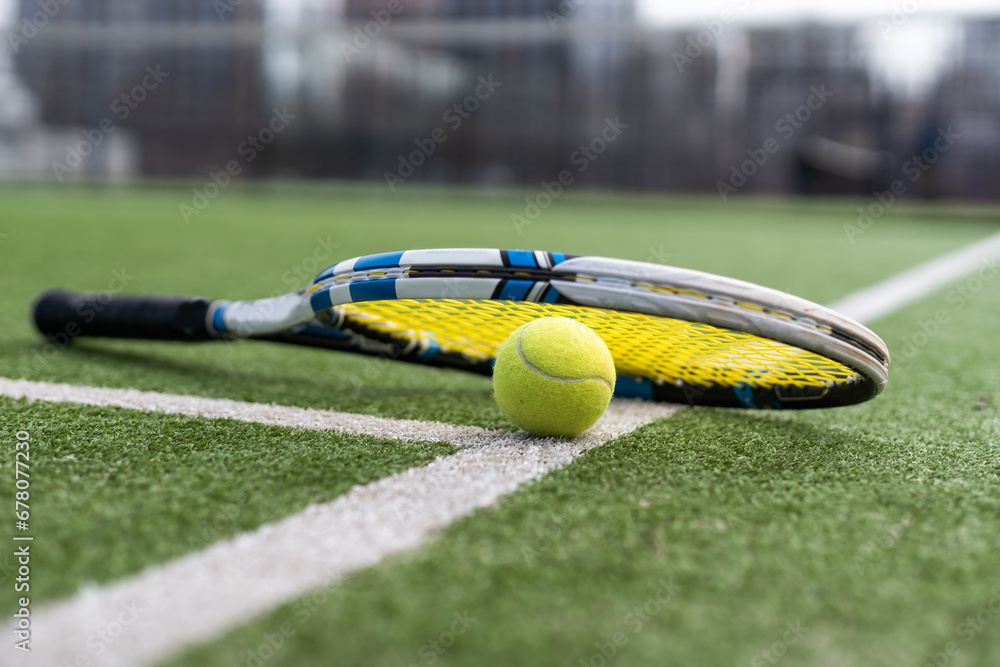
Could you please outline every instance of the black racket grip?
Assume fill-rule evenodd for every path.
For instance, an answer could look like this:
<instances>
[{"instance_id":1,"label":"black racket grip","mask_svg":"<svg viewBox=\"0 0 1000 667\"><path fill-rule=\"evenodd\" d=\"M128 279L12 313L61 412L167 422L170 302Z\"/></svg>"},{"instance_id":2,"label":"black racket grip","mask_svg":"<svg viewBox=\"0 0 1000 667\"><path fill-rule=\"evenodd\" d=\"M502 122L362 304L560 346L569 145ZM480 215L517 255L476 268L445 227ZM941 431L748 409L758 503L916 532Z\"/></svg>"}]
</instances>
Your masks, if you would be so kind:
<instances>
[{"instance_id":1,"label":"black racket grip","mask_svg":"<svg viewBox=\"0 0 1000 667\"><path fill-rule=\"evenodd\" d=\"M64 343L77 336L91 336L178 341L205 341L221 338L209 331L206 318L211 302L202 298L170 296L116 296L104 293L79 293L55 288L41 294L34 304L33 315L36 326L41 333L53 340Z\"/></svg>"}]
</instances>

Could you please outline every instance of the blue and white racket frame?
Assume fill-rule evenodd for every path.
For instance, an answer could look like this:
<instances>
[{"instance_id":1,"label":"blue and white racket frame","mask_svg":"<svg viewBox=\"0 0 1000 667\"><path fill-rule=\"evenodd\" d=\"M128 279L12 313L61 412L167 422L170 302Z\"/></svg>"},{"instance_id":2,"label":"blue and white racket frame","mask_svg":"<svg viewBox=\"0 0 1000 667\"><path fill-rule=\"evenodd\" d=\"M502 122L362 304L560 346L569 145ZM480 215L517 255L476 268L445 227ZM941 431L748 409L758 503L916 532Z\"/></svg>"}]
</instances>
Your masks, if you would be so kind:
<instances>
[{"instance_id":1,"label":"blue and white racket frame","mask_svg":"<svg viewBox=\"0 0 1000 667\"><path fill-rule=\"evenodd\" d=\"M790 387L694 386L639 377L619 378L616 395L674 402L735 407L806 408L847 405L869 400L883 391L888 379L889 353L883 341L866 327L825 307L779 291L738 280L684 268L603 257L543 251L476 248L410 250L366 255L341 261L319 273L308 286L283 296L251 301L229 301L190 297L99 295L52 290L40 296L34 307L35 324L43 334L195 341L230 339L257 339L337 350L491 375L492 360L438 350L432 336L400 340L365 326L365 322L345 317L338 306L386 301L455 299L560 304L663 317L710 325L791 345L845 365L855 372L851 381L821 390ZM103 306L95 316L89 306L98 298ZM90 312L90 322L79 315Z\"/></svg>"}]
</instances>

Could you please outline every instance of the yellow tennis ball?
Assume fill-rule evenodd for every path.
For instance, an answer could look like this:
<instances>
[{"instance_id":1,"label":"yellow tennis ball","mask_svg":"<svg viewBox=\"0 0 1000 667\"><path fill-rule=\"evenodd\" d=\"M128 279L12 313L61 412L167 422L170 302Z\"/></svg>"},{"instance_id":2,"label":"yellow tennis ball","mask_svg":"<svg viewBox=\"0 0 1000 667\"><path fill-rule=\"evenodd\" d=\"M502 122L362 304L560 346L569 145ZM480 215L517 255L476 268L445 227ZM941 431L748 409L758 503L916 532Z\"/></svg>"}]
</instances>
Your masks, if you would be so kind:
<instances>
[{"instance_id":1,"label":"yellow tennis ball","mask_svg":"<svg viewBox=\"0 0 1000 667\"><path fill-rule=\"evenodd\" d=\"M501 410L519 427L533 434L543 436L574 436L591 427L606 410L614 390L616 375L613 359L606 345L596 333L583 324L571 319L553 317L535 320L516 329L500 348L493 371L494 396Z\"/></svg>"}]
</instances>

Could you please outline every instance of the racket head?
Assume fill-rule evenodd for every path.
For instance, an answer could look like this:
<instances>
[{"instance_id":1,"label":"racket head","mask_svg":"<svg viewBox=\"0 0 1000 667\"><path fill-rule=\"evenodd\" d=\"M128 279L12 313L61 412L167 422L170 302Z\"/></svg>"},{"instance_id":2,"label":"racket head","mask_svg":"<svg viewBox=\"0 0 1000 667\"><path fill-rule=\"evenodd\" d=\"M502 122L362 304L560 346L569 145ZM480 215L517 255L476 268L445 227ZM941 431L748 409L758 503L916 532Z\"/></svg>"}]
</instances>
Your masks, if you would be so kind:
<instances>
[{"instance_id":1,"label":"racket head","mask_svg":"<svg viewBox=\"0 0 1000 667\"><path fill-rule=\"evenodd\" d=\"M489 374L497 350L512 330L529 320L549 316L571 317L592 327L608 345L620 375L616 395L694 404L751 408L805 408L849 405L875 398L886 386L890 358L884 343L867 328L823 306L769 288L693 270L641 262L541 251L472 248L417 250L362 256L340 262L320 273L305 292L316 318L288 333L298 337L326 337L333 347L380 349L383 356Z\"/></svg>"}]
</instances>

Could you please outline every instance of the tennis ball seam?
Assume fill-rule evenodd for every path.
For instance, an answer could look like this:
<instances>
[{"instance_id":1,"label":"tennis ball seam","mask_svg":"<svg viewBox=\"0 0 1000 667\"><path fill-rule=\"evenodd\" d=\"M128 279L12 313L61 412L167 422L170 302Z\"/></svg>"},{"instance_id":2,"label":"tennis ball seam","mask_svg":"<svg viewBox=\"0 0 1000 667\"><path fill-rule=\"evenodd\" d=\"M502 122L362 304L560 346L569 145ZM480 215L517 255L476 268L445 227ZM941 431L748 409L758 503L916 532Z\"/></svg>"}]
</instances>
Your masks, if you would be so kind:
<instances>
[{"instance_id":1,"label":"tennis ball seam","mask_svg":"<svg viewBox=\"0 0 1000 667\"><path fill-rule=\"evenodd\" d=\"M523 327L518 335L517 344L517 350L521 360L528 369L548 379L561 382L572 382L572 383L593 381L594 380L599 381L606 385L609 389L613 390L611 383L603 377L597 376L586 378L571 378L551 375L528 360L523 351L522 344L522 339L527 327Z\"/></svg>"}]
</instances>

